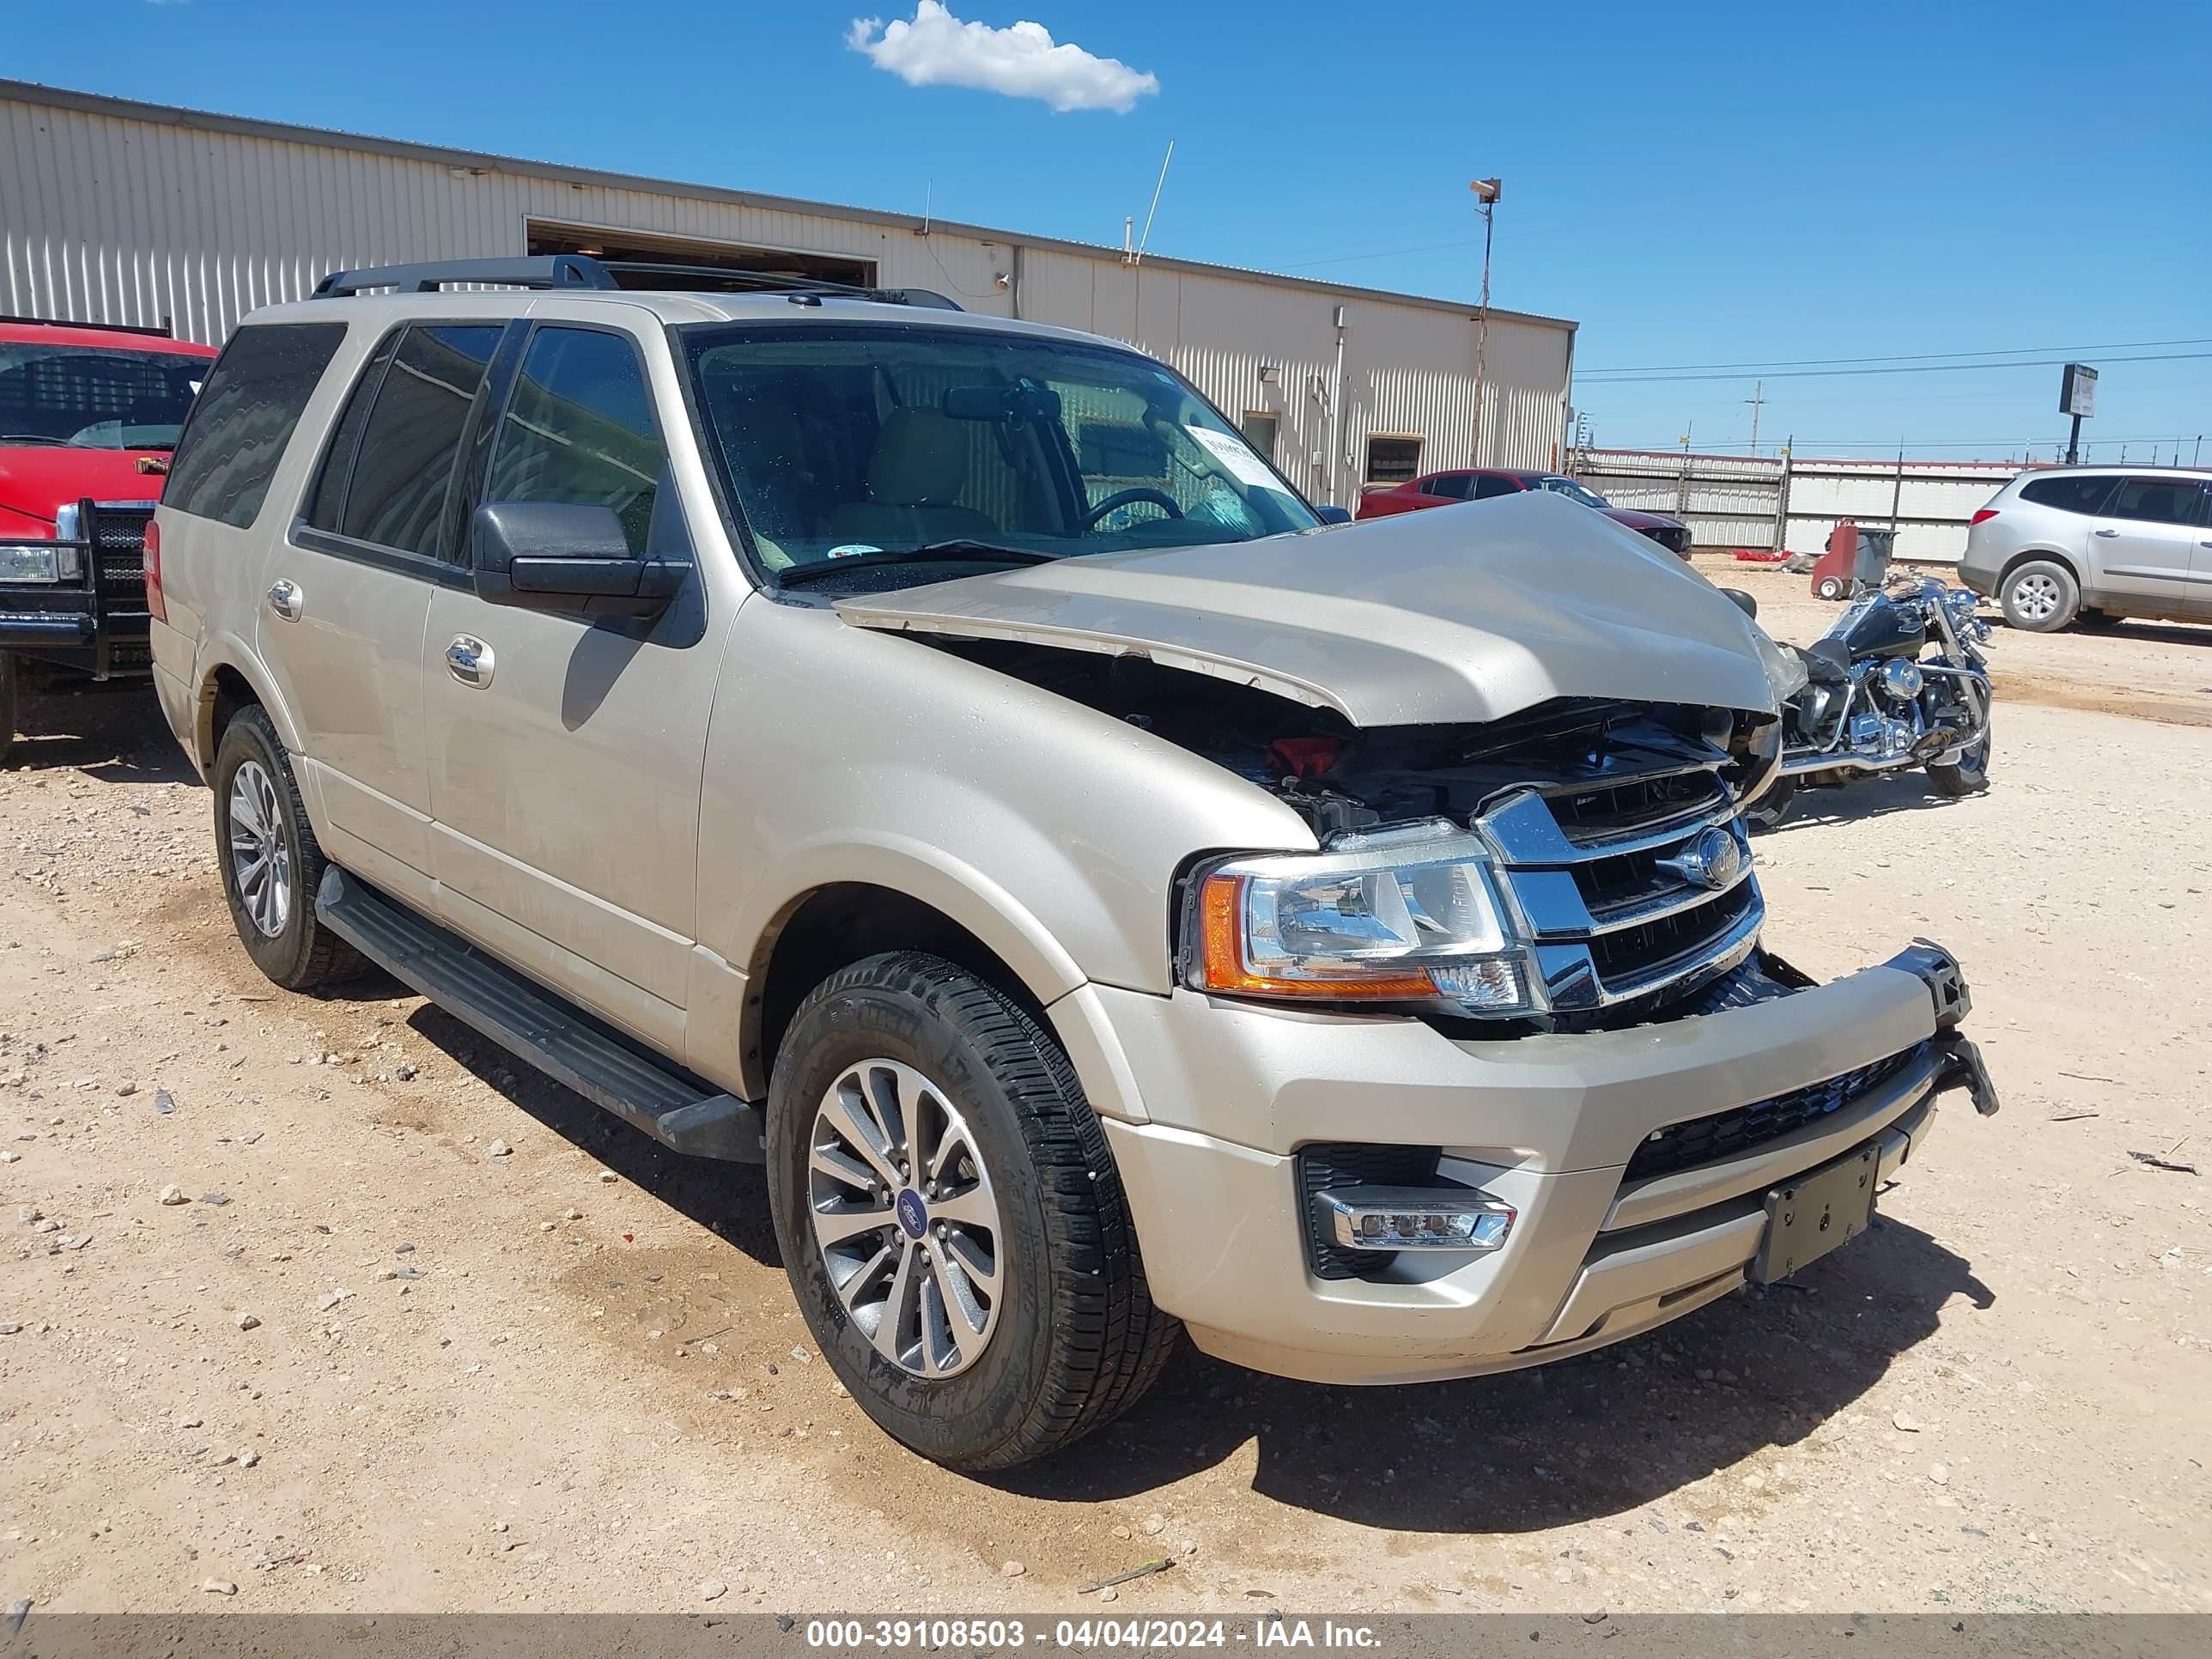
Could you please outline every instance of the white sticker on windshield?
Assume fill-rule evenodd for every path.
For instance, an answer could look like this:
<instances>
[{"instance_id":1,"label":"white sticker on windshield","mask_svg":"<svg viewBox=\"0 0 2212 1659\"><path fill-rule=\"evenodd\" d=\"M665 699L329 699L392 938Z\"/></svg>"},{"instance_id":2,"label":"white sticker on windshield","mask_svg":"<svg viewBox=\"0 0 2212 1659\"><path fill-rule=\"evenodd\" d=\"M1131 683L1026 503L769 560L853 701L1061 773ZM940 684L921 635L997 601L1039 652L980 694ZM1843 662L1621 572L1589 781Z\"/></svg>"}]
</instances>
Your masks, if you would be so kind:
<instances>
[{"instance_id":1,"label":"white sticker on windshield","mask_svg":"<svg viewBox=\"0 0 2212 1659\"><path fill-rule=\"evenodd\" d=\"M1188 424L1183 429L1240 483L1279 492L1284 488L1270 470L1240 439L1229 434Z\"/></svg>"}]
</instances>

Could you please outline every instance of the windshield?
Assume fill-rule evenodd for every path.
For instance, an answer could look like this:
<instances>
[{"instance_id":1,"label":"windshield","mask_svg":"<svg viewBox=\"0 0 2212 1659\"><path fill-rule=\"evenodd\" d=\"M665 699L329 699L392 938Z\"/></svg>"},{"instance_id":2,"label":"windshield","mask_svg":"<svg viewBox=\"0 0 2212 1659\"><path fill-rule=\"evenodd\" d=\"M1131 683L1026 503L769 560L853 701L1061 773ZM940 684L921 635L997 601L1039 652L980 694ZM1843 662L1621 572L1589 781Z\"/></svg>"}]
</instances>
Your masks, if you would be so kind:
<instances>
[{"instance_id":1,"label":"windshield","mask_svg":"<svg viewBox=\"0 0 2212 1659\"><path fill-rule=\"evenodd\" d=\"M1545 476L1536 480L1536 487L1544 490L1564 495L1585 506L1601 508L1608 505L1603 498L1571 478L1557 476Z\"/></svg>"},{"instance_id":2,"label":"windshield","mask_svg":"<svg viewBox=\"0 0 2212 1659\"><path fill-rule=\"evenodd\" d=\"M214 360L169 351L129 350L87 346L0 343L0 444L32 444L116 450L173 450L189 408Z\"/></svg>"},{"instance_id":3,"label":"windshield","mask_svg":"<svg viewBox=\"0 0 2212 1659\"><path fill-rule=\"evenodd\" d=\"M1284 480L1178 375L1135 352L961 326L842 325L690 327L680 331L712 448L763 563L775 570L960 542L1052 557L1249 539L1316 526L1317 518Z\"/></svg>"}]
</instances>

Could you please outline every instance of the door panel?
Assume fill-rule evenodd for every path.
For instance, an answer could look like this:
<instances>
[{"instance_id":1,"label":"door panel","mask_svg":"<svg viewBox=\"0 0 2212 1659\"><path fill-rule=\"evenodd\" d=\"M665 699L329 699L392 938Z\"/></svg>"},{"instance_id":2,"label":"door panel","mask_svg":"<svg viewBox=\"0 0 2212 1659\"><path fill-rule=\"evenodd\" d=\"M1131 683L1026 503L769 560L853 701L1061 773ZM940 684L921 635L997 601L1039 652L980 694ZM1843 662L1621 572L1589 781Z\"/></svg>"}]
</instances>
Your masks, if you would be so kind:
<instances>
[{"instance_id":1,"label":"door panel","mask_svg":"<svg viewBox=\"0 0 2212 1659\"><path fill-rule=\"evenodd\" d=\"M265 592L260 599L257 646L310 750L301 759L324 805L328 854L362 875L418 903L427 897L430 867L428 778L423 740L422 638L434 586L417 576L316 551L288 538L269 566L270 584L291 583L295 617L286 620Z\"/></svg>"},{"instance_id":2,"label":"door panel","mask_svg":"<svg viewBox=\"0 0 2212 1659\"><path fill-rule=\"evenodd\" d=\"M2194 480L2148 476L2124 479L2102 512L2092 520L2088 546L2099 577L2094 586L2100 594L2166 609L2180 609L2191 584L2192 558L2203 532L2195 526L2203 489Z\"/></svg>"},{"instance_id":3,"label":"door panel","mask_svg":"<svg viewBox=\"0 0 2212 1659\"><path fill-rule=\"evenodd\" d=\"M425 653L425 723L441 914L450 925L655 1046L680 1054L694 937L700 783L714 678L726 617L708 618L702 574L696 570L684 592L651 623L600 621L480 600L472 589L441 592L432 602ZM683 509L671 484L638 341L625 334L541 321L525 346L509 400L491 432L482 501L597 501L615 508L635 551L690 558ZM446 659L456 639L469 641L459 664Z\"/></svg>"},{"instance_id":4,"label":"door panel","mask_svg":"<svg viewBox=\"0 0 2212 1659\"><path fill-rule=\"evenodd\" d=\"M2190 616L2212 618L2212 483L2199 483L2200 497L2194 531L2197 540L2191 553L2191 576L2184 592L2184 603Z\"/></svg>"}]
</instances>

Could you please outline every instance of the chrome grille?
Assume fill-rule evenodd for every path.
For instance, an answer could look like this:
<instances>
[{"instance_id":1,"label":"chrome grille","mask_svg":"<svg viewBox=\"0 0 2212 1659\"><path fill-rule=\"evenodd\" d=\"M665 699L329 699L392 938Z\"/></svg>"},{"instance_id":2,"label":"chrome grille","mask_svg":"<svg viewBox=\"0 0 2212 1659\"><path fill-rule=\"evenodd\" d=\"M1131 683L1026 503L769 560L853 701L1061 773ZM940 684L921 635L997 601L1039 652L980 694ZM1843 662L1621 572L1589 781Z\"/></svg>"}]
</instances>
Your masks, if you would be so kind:
<instances>
[{"instance_id":1,"label":"chrome grille","mask_svg":"<svg viewBox=\"0 0 2212 1659\"><path fill-rule=\"evenodd\" d=\"M1473 826L1491 848L1503 883L1534 945L1534 961L1547 1006L1553 1013L1595 1010L1701 985L1741 963L1754 947L1764 912L1746 836L1717 762L1711 767L1680 768L1513 793L1480 814ZM1709 870L1697 854L1700 847L1723 854L1721 867Z\"/></svg>"}]
</instances>

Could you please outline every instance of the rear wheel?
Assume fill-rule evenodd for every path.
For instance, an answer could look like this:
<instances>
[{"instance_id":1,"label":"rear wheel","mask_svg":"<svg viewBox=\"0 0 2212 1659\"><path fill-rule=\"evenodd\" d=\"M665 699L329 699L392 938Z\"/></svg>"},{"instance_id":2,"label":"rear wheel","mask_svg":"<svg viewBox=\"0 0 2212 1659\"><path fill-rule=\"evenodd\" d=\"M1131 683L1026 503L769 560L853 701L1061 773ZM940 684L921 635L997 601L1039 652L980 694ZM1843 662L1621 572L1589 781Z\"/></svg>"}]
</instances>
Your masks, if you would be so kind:
<instances>
[{"instance_id":1,"label":"rear wheel","mask_svg":"<svg viewBox=\"0 0 2212 1659\"><path fill-rule=\"evenodd\" d=\"M2019 565L2004 577L2000 595L2000 605L2008 625L2028 631L2048 632L2062 629L2075 617L2080 599L2079 586L2069 569L2051 560L2034 560Z\"/></svg>"},{"instance_id":2,"label":"rear wheel","mask_svg":"<svg viewBox=\"0 0 2212 1659\"><path fill-rule=\"evenodd\" d=\"M0 761L4 761L11 751L15 742L19 707L17 659L13 652L0 650Z\"/></svg>"},{"instance_id":3,"label":"rear wheel","mask_svg":"<svg viewBox=\"0 0 2212 1659\"><path fill-rule=\"evenodd\" d=\"M224 729L210 781L214 795L218 861L235 929L250 957L269 979L287 989L301 991L359 974L367 964L356 951L321 925L314 911L313 898L326 865L299 794L293 772L272 723L259 706L247 706Z\"/></svg>"},{"instance_id":4,"label":"rear wheel","mask_svg":"<svg viewBox=\"0 0 2212 1659\"><path fill-rule=\"evenodd\" d=\"M770 1091L768 1147L771 1201L780 1247L803 1316L830 1366L873 1420L906 1446L952 1468L1004 1470L1048 1455L1110 1420L1150 1388L1172 1352L1181 1327L1151 1304L1133 1228L1102 1129L1060 1047L1023 1009L988 983L937 957L900 951L872 957L836 974L806 998L784 1037Z\"/></svg>"}]
</instances>

